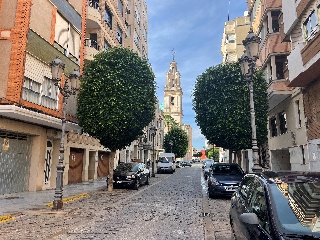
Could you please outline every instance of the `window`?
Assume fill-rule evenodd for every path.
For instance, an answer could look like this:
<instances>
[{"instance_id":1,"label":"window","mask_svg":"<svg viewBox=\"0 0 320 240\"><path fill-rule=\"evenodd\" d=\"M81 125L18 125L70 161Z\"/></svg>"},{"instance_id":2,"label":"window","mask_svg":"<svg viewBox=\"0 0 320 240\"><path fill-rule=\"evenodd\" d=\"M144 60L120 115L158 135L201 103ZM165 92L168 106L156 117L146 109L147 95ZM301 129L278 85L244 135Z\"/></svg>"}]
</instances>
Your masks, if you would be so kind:
<instances>
[{"instance_id":1,"label":"window","mask_svg":"<svg viewBox=\"0 0 320 240\"><path fill-rule=\"evenodd\" d=\"M123 15L123 4L121 0L118 0L118 9L121 15L122 17Z\"/></svg>"},{"instance_id":2,"label":"window","mask_svg":"<svg viewBox=\"0 0 320 240\"><path fill-rule=\"evenodd\" d=\"M33 103L40 104L40 92L41 84L28 78L25 78L24 81L23 88L22 99Z\"/></svg>"},{"instance_id":3,"label":"window","mask_svg":"<svg viewBox=\"0 0 320 240\"><path fill-rule=\"evenodd\" d=\"M99 0L89 0L88 2L89 6L95 9L100 10L99 5Z\"/></svg>"},{"instance_id":4,"label":"window","mask_svg":"<svg viewBox=\"0 0 320 240\"><path fill-rule=\"evenodd\" d=\"M99 46L97 41L98 37L96 33L90 33L90 35L89 46L96 49L97 50L99 50Z\"/></svg>"},{"instance_id":5,"label":"window","mask_svg":"<svg viewBox=\"0 0 320 240\"><path fill-rule=\"evenodd\" d=\"M271 12L272 24L272 32L274 33L279 32L279 19L280 11L273 11Z\"/></svg>"},{"instance_id":6,"label":"window","mask_svg":"<svg viewBox=\"0 0 320 240\"><path fill-rule=\"evenodd\" d=\"M234 35L236 34L227 34L226 37L226 43L235 43L236 36Z\"/></svg>"},{"instance_id":7,"label":"window","mask_svg":"<svg viewBox=\"0 0 320 240\"><path fill-rule=\"evenodd\" d=\"M308 40L312 39L312 38L318 30L318 25L316 17L316 14L314 9L308 17L303 24L303 28L304 34L305 39Z\"/></svg>"},{"instance_id":8,"label":"window","mask_svg":"<svg viewBox=\"0 0 320 240\"><path fill-rule=\"evenodd\" d=\"M276 121L276 117L272 117L271 119L270 117L270 131L271 137L273 137L277 136L277 128Z\"/></svg>"},{"instance_id":9,"label":"window","mask_svg":"<svg viewBox=\"0 0 320 240\"><path fill-rule=\"evenodd\" d=\"M279 119L280 131L280 135L283 134L285 134L287 131L286 115L286 113L285 112L281 112L283 113L279 113Z\"/></svg>"},{"instance_id":10,"label":"window","mask_svg":"<svg viewBox=\"0 0 320 240\"><path fill-rule=\"evenodd\" d=\"M175 98L173 97L171 97L170 101L171 105L174 105L174 102Z\"/></svg>"},{"instance_id":11,"label":"window","mask_svg":"<svg viewBox=\"0 0 320 240\"><path fill-rule=\"evenodd\" d=\"M253 183L254 179L252 176L246 176L241 182L240 186L239 187L240 191L239 192L241 196L241 198L245 201L247 201L249 194L249 193L251 189L250 190L250 185Z\"/></svg>"},{"instance_id":12,"label":"window","mask_svg":"<svg viewBox=\"0 0 320 240\"><path fill-rule=\"evenodd\" d=\"M301 128L301 113L299 101L298 99L296 102L295 100L295 108L296 118L295 116L296 120L296 124L297 128Z\"/></svg>"},{"instance_id":13,"label":"window","mask_svg":"<svg viewBox=\"0 0 320 240\"><path fill-rule=\"evenodd\" d=\"M117 28L116 37L119 43L122 44L122 31L120 27L118 25Z\"/></svg>"},{"instance_id":14,"label":"window","mask_svg":"<svg viewBox=\"0 0 320 240\"><path fill-rule=\"evenodd\" d=\"M105 22L112 30L112 14L111 12L107 7L106 5L105 11L105 15L104 20L105 18Z\"/></svg>"},{"instance_id":15,"label":"window","mask_svg":"<svg viewBox=\"0 0 320 240\"><path fill-rule=\"evenodd\" d=\"M42 85L41 98L41 105L53 109L57 109L58 101L57 103L58 93L58 89L54 84L54 82L50 79L45 77Z\"/></svg>"},{"instance_id":16,"label":"window","mask_svg":"<svg viewBox=\"0 0 320 240\"><path fill-rule=\"evenodd\" d=\"M248 210L256 214L258 218L259 222L259 224L266 232L270 234L270 228L268 216L266 199L265 196L264 192L264 188L262 184L256 180L255 179L253 186L255 186L251 188L251 193L250 200L248 204Z\"/></svg>"},{"instance_id":17,"label":"window","mask_svg":"<svg viewBox=\"0 0 320 240\"><path fill-rule=\"evenodd\" d=\"M300 146L302 157L302 164L306 164L305 155L304 146L302 145Z\"/></svg>"},{"instance_id":18,"label":"window","mask_svg":"<svg viewBox=\"0 0 320 240\"><path fill-rule=\"evenodd\" d=\"M80 53L80 41L81 43L80 36L81 34L79 30L78 30L69 22L61 15L57 12L56 18L55 31L55 35L54 40L61 52L62 52L68 57L74 57L76 61L79 59Z\"/></svg>"},{"instance_id":19,"label":"window","mask_svg":"<svg viewBox=\"0 0 320 240\"><path fill-rule=\"evenodd\" d=\"M284 79L284 69L286 58L287 57L281 56L276 56L275 58L276 72L276 76L278 80L280 79Z\"/></svg>"},{"instance_id":20,"label":"window","mask_svg":"<svg viewBox=\"0 0 320 240\"><path fill-rule=\"evenodd\" d=\"M106 51L109 47L110 49L110 44L108 43L106 39L104 39L104 51Z\"/></svg>"}]
</instances>

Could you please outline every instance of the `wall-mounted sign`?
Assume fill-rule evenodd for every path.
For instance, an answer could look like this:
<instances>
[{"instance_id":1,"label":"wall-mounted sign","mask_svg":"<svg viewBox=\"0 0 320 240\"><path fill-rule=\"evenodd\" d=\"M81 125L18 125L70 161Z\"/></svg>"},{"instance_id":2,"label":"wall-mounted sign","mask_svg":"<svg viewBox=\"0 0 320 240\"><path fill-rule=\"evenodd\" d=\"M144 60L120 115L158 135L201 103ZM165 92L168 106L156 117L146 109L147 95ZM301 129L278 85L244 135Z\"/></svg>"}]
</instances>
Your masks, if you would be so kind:
<instances>
[{"instance_id":1,"label":"wall-mounted sign","mask_svg":"<svg viewBox=\"0 0 320 240\"><path fill-rule=\"evenodd\" d=\"M2 150L6 151L9 150L9 139L4 139L3 141Z\"/></svg>"}]
</instances>

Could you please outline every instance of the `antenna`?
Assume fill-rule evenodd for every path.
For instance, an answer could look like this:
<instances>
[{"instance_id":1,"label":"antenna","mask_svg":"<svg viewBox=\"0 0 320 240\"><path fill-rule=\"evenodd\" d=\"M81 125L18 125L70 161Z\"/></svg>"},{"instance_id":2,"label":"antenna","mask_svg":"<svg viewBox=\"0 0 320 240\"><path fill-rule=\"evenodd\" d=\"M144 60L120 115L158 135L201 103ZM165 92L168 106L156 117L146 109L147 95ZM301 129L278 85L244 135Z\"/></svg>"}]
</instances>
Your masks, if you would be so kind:
<instances>
[{"instance_id":1,"label":"antenna","mask_svg":"<svg viewBox=\"0 0 320 240\"><path fill-rule=\"evenodd\" d=\"M230 9L230 0L229 0L228 13L228 22L230 19L229 20Z\"/></svg>"},{"instance_id":2,"label":"antenna","mask_svg":"<svg viewBox=\"0 0 320 240\"><path fill-rule=\"evenodd\" d=\"M172 60L174 61L175 52L173 47L172 52Z\"/></svg>"}]
</instances>

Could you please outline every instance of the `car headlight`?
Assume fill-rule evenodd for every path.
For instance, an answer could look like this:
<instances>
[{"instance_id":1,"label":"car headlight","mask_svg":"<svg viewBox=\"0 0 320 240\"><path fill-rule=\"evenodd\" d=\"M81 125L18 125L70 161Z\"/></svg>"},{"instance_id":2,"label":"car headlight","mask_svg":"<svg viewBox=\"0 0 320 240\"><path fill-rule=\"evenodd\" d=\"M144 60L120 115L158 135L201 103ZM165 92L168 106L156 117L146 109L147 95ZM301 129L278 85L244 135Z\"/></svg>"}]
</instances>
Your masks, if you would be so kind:
<instances>
[{"instance_id":1,"label":"car headlight","mask_svg":"<svg viewBox=\"0 0 320 240\"><path fill-rule=\"evenodd\" d=\"M213 185L217 186L221 185L218 180L214 178L210 178L210 183Z\"/></svg>"}]
</instances>

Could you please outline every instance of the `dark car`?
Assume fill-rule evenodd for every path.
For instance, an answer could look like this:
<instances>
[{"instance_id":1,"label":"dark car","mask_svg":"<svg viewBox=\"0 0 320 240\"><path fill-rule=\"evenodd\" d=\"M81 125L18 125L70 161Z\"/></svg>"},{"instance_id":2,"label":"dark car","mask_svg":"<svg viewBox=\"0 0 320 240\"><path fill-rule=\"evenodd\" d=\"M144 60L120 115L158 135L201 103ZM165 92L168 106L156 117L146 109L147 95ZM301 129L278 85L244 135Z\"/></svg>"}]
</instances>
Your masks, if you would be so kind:
<instances>
[{"instance_id":1,"label":"dark car","mask_svg":"<svg viewBox=\"0 0 320 240\"><path fill-rule=\"evenodd\" d=\"M181 164L181 166L186 167L187 166L191 167L192 165L193 164L189 161L183 161L179 164Z\"/></svg>"},{"instance_id":2,"label":"dark car","mask_svg":"<svg viewBox=\"0 0 320 240\"><path fill-rule=\"evenodd\" d=\"M118 187L127 187L132 188L137 190L141 184L149 185L150 172L143 163L129 162L131 163L123 163L117 166L118 167L114 170L113 177L113 185L115 188Z\"/></svg>"},{"instance_id":3,"label":"dark car","mask_svg":"<svg viewBox=\"0 0 320 240\"><path fill-rule=\"evenodd\" d=\"M204 165L203 173L205 180L207 180L210 174L211 165L215 163L214 161L207 161Z\"/></svg>"},{"instance_id":4,"label":"dark car","mask_svg":"<svg viewBox=\"0 0 320 240\"><path fill-rule=\"evenodd\" d=\"M210 198L212 198L216 196L231 196L237 188L241 180L245 174L244 172L238 164L234 163L216 163L211 165L210 174L208 180L208 193Z\"/></svg>"},{"instance_id":5,"label":"dark car","mask_svg":"<svg viewBox=\"0 0 320 240\"><path fill-rule=\"evenodd\" d=\"M320 209L320 173L310 172L264 172L259 174L247 174L241 182L238 189L231 198L230 219L233 237L237 239L288 240L297 239L320 239L319 217Z\"/></svg>"}]
</instances>

